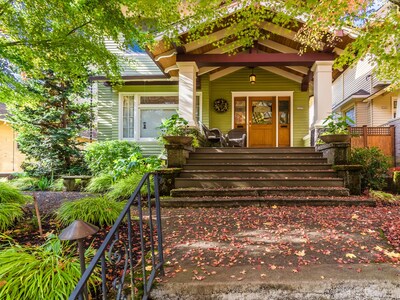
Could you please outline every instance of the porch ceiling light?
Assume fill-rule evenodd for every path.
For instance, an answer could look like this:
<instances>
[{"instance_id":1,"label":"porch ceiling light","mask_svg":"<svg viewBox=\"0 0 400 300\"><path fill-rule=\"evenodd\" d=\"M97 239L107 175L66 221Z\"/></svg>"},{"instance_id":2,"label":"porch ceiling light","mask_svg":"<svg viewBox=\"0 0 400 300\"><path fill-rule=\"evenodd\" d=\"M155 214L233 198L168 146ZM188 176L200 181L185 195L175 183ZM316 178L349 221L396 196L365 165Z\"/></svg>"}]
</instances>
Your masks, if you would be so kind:
<instances>
[{"instance_id":1,"label":"porch ceiling light","mask_svg":"<svg viewBox=\"0 0 400 300\"><path fill-rule=\"evenodd\" d=\"M255 84L256 82L256 75L254 73L254 68L251 68L252 71L250 75L249 76L249 80L251 84Z\"/></svg>"}]
</instances>

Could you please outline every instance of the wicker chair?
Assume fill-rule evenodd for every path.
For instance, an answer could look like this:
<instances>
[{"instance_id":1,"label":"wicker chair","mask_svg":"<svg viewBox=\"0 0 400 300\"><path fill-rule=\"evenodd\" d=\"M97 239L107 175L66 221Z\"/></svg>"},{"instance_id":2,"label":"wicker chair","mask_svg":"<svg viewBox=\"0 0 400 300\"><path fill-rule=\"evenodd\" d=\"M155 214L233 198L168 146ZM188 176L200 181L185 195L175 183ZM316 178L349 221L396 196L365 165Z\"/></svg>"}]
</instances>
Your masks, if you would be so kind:
<instances>
[{"instance_id":1,"label":"wicker chair","mask_svg":"<svg viewBox=\"0 0 400 300\"><path fill-rule=\"evenodd\" d=\"M231 147L245 147L246 145L246 130L242 128L235 128L237 129L233 129L228 132L225 138L228 146Z\"/></svg>"},{"instance_id":2,"label":"wicker chair","mask_svg":"<svg viewBox=\"0 0 400 300\"><path fill-rule=\"evenodd\" d=\"M201 126L203 133L205 136L207 141L211 144L217 144L217 143L222 147L224 147L226 145L224 137L221 131L217 128L213 128L209 129L207 126L200 122L199 123Z\"/></svg>"}]
</instances>

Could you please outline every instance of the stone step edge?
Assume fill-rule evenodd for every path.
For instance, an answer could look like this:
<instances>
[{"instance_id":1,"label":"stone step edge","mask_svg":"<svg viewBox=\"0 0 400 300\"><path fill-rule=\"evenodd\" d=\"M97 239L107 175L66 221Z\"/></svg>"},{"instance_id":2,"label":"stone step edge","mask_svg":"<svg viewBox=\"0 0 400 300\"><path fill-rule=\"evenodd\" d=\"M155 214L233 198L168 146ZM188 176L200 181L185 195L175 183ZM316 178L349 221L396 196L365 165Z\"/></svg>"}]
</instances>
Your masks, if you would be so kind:
<instances>
[{"instance_id":1,"label":"stone step edge","mask_svg":"<svg viewBox=\"0 0 400 300\"><path fill-rule=\"evenodd\" d=\"M218 207L251 206L289 206L294 205L317 206L361 206L359 205L368 206L376 206L375 200L369 198L353 196L343 197L298 197L276 196L267 196L265 197L256 196L252 197L175 197L165 197L161 198L161 207Z\"/></svg>"},{"instance_id":2,"label":"stone step edge","mask_svg":"<svg viewBox=\"0 0 400 300\"><path fill-rule=\"evenodd\" d=\"M343 181L343 179L342 178L334 177L309 177L287 178L250 178L242 177L240 178L230 177L210 178L205 177L201 178L177 178L174 180L181 181L183 180L188 181L238 181L238 180L242 182L245 181L297 181L301 180L308 181Z\"/></svg>"},{"instance_id":3,"label":"stone step edge","mask_svg":"<svg viewBox=\"0 0 400 300\"><path fill-rule=\"evenodd\" d=\"M257 169L253 170L240 170L240 172L247 173L251 172L252 173L302 173L306 172L315 173L326 172L330 173L334 173L337 172L332 169L322 170L315 169L307 170L304 169L300 170L297 169L293 170L270 170ZM197 170L186 170L184 169L179 172L184 173L238 173L239 170L233 169L222 169L224 170L219 169Z\"/></svg>"},{"instance_id":4,"label":"stone step edge","mask_svg":"<svg viewBox=\"0 0 400 300\"><path fill-rule=\"evenodd\" d=\"M216 189L208 188L181 188L175 189L173 190L186 191L233 191L231 192L240 191L254 191L252 190L262 191L266 190L267 191L272 191L277 190L279 191L283 189L284 190L297 191L297 190L306 191L313 190L317 191L322 190L347 190L347 188L343 187L323 187L307 186L289 187L283 186L281 187L243 187L221 188L214 188Z\"/></svg>"}]
</instances>

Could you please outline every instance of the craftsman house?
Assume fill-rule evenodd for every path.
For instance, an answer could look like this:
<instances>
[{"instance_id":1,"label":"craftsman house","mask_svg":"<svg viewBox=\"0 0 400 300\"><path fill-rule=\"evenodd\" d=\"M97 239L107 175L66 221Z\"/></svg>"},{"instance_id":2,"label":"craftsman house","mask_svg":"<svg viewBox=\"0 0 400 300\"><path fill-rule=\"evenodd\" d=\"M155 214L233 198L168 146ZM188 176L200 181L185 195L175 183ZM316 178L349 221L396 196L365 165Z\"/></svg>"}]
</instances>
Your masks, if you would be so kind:
<instances>
[{"instance_id":1,"label":"craftsman house","mask_svg":"<svg viewBox=\"0 0 400 300\"><path fill-rule=\"evenodd\" d=\"M115 139L138 141L147 154L158 154L161 148L156 140L161 120L170 116L177 111L195 127L199 121L209 127L217 127L225 133L234 128L241 128L247 132L247 147L296 147L308 145L311 131L311 141L316 140L313 133L331 111L332 99L332 82L340 76L340 72L332 69L333 61L354 37L350 31L340 31L340 39L335 46L328 46L321 42L317 51L308 50L302 55L297 54L302 46L294 38L301 25L301 21L285 28L266 21L259 25L263 31L269 33L269 39L256 41L252 49L244 49L238 44L228 44L222 47L215 46L219 40L229 35L230 28L216 28L214 32L190 42L185 34L181 35L182 46L178 47L160 40L157 46L147 52L134 48L125 51L119 50L112 42L108 43L109 48L123 57L135 61L135 67L125 62L123 76L125 84L121 87L114 87L102 76L95 77L98 89L98 140ZM312 119L308 116L310 96L314 100ZM231 55L227 52L232 49L233 45L237 48L237 54Z\"/></svg>"}]
</instances>

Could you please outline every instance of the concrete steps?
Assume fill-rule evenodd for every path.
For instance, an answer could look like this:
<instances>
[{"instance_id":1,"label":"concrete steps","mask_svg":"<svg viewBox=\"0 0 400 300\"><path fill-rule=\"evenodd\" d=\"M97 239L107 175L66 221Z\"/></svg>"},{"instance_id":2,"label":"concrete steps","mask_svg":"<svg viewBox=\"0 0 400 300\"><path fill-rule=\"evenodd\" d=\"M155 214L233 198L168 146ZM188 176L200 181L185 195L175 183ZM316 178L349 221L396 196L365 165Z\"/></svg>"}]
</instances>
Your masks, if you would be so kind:
<instances>
[{"instance_id":1,"label":"concrete steps","mask_svg":"<svg viewBox=\"0 0 400 300\"><path fill-rule=\"evenodd\" d=\"M276 205L280 204L291 205L354 205L358 203L371 204L366 202L360 202L360 198L349 196L349 190L344 187L343 179L338 177L321 153L315 152L314 148L294 147L296 148L200 148L190 155L179 176L175 181L175 188L171 192L172 198L165 200L164 204L169 206L202 206L201 201L207 206L264 205Z\"/></svg>"},{"instance_id":2,"label":"concrete steps","mask_svg":"<svg viewBox=\"0 0 400 300\"><path fill-rule=\"evenodd\" d=\"M274 186L289 187L311 186L316 187L316 186L343 187L343 180L340 178L306 178L302 177L296 178L288 178L284 179L278 178L226 178L222 177L218 178L210 178L176 178L175 183L175 188L200 187L204 188L249 187L270 187Z\"/></svg>"},{"instance_id":3,"label":"concrete steps","mask_svg":"<svg viewBox=\"0 0 400 300\"><path fill-rule=\"evenodd\" d=\"M355 206L359 205L366 206L376 206L375 200L366 198L354 196L354 197L349 196L345 197L330 197L326 196L310 197L286 196L272 196L232 197L223 197L220 196L216 197L180 197L164 198L160 200L163 207L228 207L251 206L296 206L300 205L315 206Z\"/></svg>"},{"instance_id":4,"label":"concrete steps","mask_svg":"<svg viewBox=\"0 0 400 300\"><path fill-rule=\"evenodd\" d=\"M252 187L250 188L225 188L217 189L195 188L185 188L172 190L171 195L173 197L186 197L189 195L192 197L235 197L268 196L291 196L295 195L299 197L309 197L328 196L345 197L350 195L348 189L341 187Z\"/></svg>"}]
</instances>

